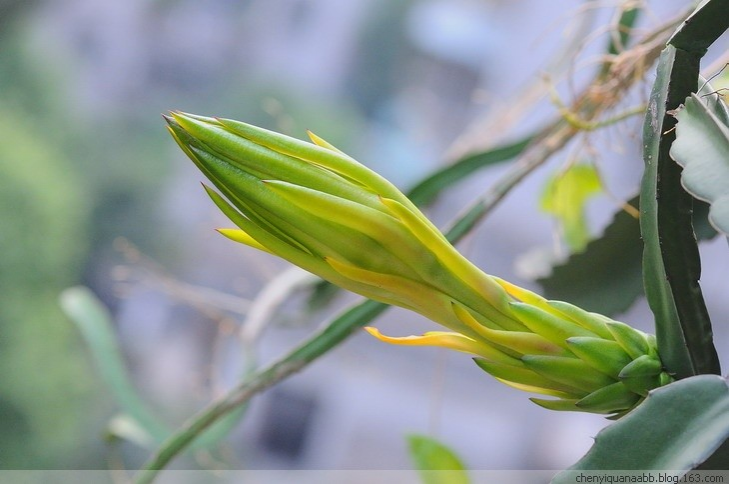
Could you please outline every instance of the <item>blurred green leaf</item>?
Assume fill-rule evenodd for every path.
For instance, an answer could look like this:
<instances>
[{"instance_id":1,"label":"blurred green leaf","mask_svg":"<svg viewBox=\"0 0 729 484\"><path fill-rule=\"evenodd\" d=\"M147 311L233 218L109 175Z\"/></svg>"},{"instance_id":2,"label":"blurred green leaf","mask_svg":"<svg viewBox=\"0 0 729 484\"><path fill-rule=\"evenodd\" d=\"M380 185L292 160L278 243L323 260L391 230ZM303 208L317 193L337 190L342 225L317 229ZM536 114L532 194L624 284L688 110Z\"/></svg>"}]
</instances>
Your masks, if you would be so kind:
<instances>
[{"instance_id":1,"label":"blurred green leaf","mask_svg":"<svg viewBox=\"0 0 729 484\"><path fill-rule=\"evenodd\" d=\"M559 222L566 242L572 252L582 251L588 243L590 237L589 230L585 215L585 206L588 200L602 191L602 184L594 165L583 163L570 166L566 171L561 171L549 179L540 197L540 209L554 216Z\"/></svg>"},{"instance_id":2,"label":"blurred green leaf","mask_svg":"<svg viewBox=\"0 0 729 484\"><path fill-rule=\"evenodd\" d=\"M559 474L552 482L556 484L574 482L574 471L585 470L662 470L683 471L692 469L707 459L729 436L729 391L726 380L716 375L701 375L676 382L651 392L644 402L627 415L604 429L597 435L594 445L586 455L566 472Z\"/></svg>"},{"instance_id":3,"label":"blurred green leaf","mask_svg":"<svg viewBox=\"0 0 729 484\"><path fill-rule=\"evenodd\" d=\"M146 442L159 445L171 431L154 416L133 387L127 372L120 349L117 343L110 316L106 308L88 288L78 286L67 289L60 295L60 302L64 311L80 330L92 353L102 375L118 403L128 416L138 423L138 434L142 428L148 435L145 439L134 439L138 442Z\"/></svg>"},{"instance_id":4,"label":"blurred green leaf","mask_svg":"<svg viewBox=\"0 0 729 484\"><path fill-rule=\"evenodd\" d=\"M625 311L643 293L641 261L643 246L640 236L639 221L623 209L615 215L612 222L605 230L602 236L591 241L582 252L572 254L566 262L554 267L550 275L537 281L542 287L546 298L568 301L587 310L611 316ZM638 199L634 199L630 205L636 204Z\"/></svg>"},{"instance_id":5,"label":"blurred green leaf","mask_svg":"<svg viewBox=\"0 0 729 484\"><path fill-rule=\"evenodd\" d=\"M72 325L65 321L57 303L58 292L80 278L87 255L89 210L84 185L73 169L73 161L53 136L38 135L45 132L19 104L13 92L0 88L3 95L0 101L0 291L0 431L0 469L17 468L58 468L73 462L89 466L98 456L87 439L89 427L94 425L101 412L100 396L94 387L94 377L81 350L82 346ZM0 42L3 59L13 56L12 48L3 37ZM13 69L4 64L0 71L0 85L5 71Z\"/></svg>"},{"instance_id":6,"label":"blurred green leaf","mask_svg":"<svg viewBox=\"0 0 729 484\"><path fill-rule=\"evenodd\" d=\"M611 36L607 50L608 55L617 55L625 48L630 39L633 27L640 15L641 11L641 5L630 2L623 2L621 6L623 8L618 22L616 35Z\"/></svg>"},{"instance_id":7,"label":"blurred green leaf","mask_svg":"<svg viewBox=\"0 0 729 484\"><path fill-rule=\"evenodd\" d=\"M365 300L345 310L323 328L309 337L280 359L249 375L233 389L198 413L164 443L139 472L134 482L138 484L147 484L153 481L159 472L174 458L221 423L258 393L286 377L300 370L342 342L363 326L387 310L391 306L371 300Z\"/></svg>"},{"instance_id":8,"label":"blurred green leaf","mask_svg":"<svg viewBox=\"0 0 729 484\"><path fill-rule=\"evenodd\" d=\"M135 389L128 374L114 331L110 314L106 308L88 288L79 286L66 289L60 296L60 303L65 313L78 327L87 343L103 377L117 402L124 412L123 417L115 417L109 424L109 434L121 438L128 438L131 442L151 448L161 444L173 433L150 409ZM234 412L218 421L204 432L195 443L193 450L211 447L224 438L237 423L245 412L247 406L242 406Z\"/></svg>"},{"instance_id":9,"label":"blurred green leaf","mask_svg":"<svg viewBox=\"0 0 729 484\"><path fill-rule=\"evenodd\" d=\"M608 75L612 65L612 57L621 53L627 46L631 39L633 32L633 28L640 16L642 5L631 2L621 2L620 8L622 9L615 31L611 35L606 50L607 56L601 68L601 75Z\"/></svg>"},{"instance_id":10,"label":"blurred green leaf","mask_svg":"<svg viewBox=\"0 0 729 484\"><path fill-rule=\"evenodd\" d=\"M126 414L120 414L111 418L107 427L107 440L119 439L134 443L140 447L148 449L153 447L155 443L146 429L141 426L137 420Z\"/></svg>"},{"instance_id":11,"label":"blurred green leaf","mask_svg":"<svg viewBox=\"0 0 729 484\"><path fill-rule=\"evenodd\" d=\"M523 152L533 141L541 136L541 131L509 144L505 144L483 152L470 154L460 159L454 163L431 174L412 188L406 194L415 204L421 206L429 203L443 190L460 181L480 169L513 159Z\"/></svg>"},{"instance_id":12,"label":"blurred green leaf","mask_svg":"<svg viewBox=\"0 0 729 484\"><path fill-rule=\"evenodd\" d=\"M338 295L340 291L339 287L325 280L321 280L310 286L310 292L306 302L307 310L311 313L321 310L327 307L334 299Z\"/></svg>"},{"instance_id":13,"label":"blurred green leaf","mask_svg":"<svg viewBox=\"0 0 729 484\"><path fill-rule=\"evenodd\" d=\"M729 166L726 162L729 158L729 128L715 115L707 104L694 93L686 101L684 107L678 110L677 117L676 138L670 151L671 157L684 168L681 177L684 188L694 196L711 204L709 219L714 227L725 235L729 234Z\"/></svg>"},{"instance_id":14,"label":"blurred green leaf","mask_svg":"<svg viewBox=\"0 0 729 484\"><path fill-rule=\"evenodd\" d=\"M612 316L625 312L640 297L644 295L641 262L643 251L643 242L641 238L639 220L624 210L620 210L601 236L590 241L584 251L571 254L569 258L561 264L554 266L551 274L537 280L547 298L567 301L590 311ZM708 204L695 200L693 218L694 230L699 241L715 237L716 232L708 222ZM627 203L637 208L638 196Z\"/></svg>"},{"instance_id":15,"label":"blurred green leaf","mask_svg":"<svg viewBox=\"0 0 729 484\"><path fill-rule=\"evenodd\" d=\"M409 435L407 439L411 456L425 484L466 484L470 482L464 465L456 454L448 447L432 438L420 435Z\"/></svg>"}]
</instances>

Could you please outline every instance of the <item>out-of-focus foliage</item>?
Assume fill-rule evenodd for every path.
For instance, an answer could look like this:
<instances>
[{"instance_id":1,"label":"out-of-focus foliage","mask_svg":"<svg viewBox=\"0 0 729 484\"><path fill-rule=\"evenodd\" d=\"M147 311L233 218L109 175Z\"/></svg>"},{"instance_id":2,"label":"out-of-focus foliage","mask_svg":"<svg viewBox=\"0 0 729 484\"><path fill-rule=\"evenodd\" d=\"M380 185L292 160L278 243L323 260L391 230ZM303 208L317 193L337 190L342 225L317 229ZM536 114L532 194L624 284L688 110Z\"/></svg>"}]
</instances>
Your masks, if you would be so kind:
<instances>
[{"instance_id":1,"label":"out-of-focus foliage","mask_svg":"<svg viewBox=\"0 0 729 484\"><path fill-rule=\"evenodd\" d=\"M107 121L96 121L80 107L73 105L74 100L70 93L70 73L62 62L36 47L22 15L32 13L31 9L17 9L18 17L0 37L2 56L0 67L0 100L13 110L7 115L24 122L33 130L30 136L38 142L52 145L49 149L65 160L65 165L57 160L52 163L75 178L78 184L77 192L85 195L84 206L90 219L88 235L83 239L91 243L85 249L89 254L108 251L112 240L120 234L124 234L145 250L153 250L164 245L163 230L152 235L146 228L158 221L152 206L159 198L158 184L167 167L161 154L164 150L155 141L156 135L152 120L142 121L136 120L134 111L126 112ZM83 262L91 259L85 257L73 267L82 269L82 274L90 268ZM5 148L11 153L16 151L10 140ZM165 254L172 253L167 246Z\"/></svg>"},{"instance_id":2,"label":"out-of-focus foliage","mask_svg":"<svg viewBox=\"0 0 729 484\"><path fill-rule=\"evenodd\" d=\"M643 292L641 262L643 248L638 219L621 209L601 236L588 243L583 251L572 254L567 261L554 267L550 275L538 280L547 298L568 300L587 310L609 315L614 315L626 311ZM638 203L636 198L633 203Z\"/></svg>"},{"instance_id":3,"label":"out-of-focus foliage","mask_svg":"<svg viewBox=\"0 0 729 484\"><path fill-rule=\"evenodd\" d=\"M332 133L332 141L348 147L359 132L360 114L335 98L327 100L296 94L287 86L257 78L252 72L243 80L239 75L217 76L215 88L195 96L184 96L190 105L179 106L180 95L167 84L154 85L100 116L76 90L78 59L63 57L70 52L39 44L33 21L39 2L0 1L0 251L0 287L3 291L0 315L0 394L0 468L24 468L106 466L99 458L104 449L100 445L107 401L95 367L84 350L80 335L57 306L59 291L83 281L91 285L114 310L109 269L120 257L113 249L113 239L123 235L143 252L163 264L178 260L184 255L185 245L170 242L158 207L166 192L160 181L169 173L169 146L158 141L167 136L155 113L149 113L151 105L190 107L198 103L249 113L245 117L285 132L310 128ZM94 452L84 448L84 439L93 439ZM94 48L95 38L80 39ZM196 86L181 86L180 90L194 90Z\"/></svg>"},{"instance_id":4,"label":"out-of-focus foliage","mask_svg":"<svg viewBox=\"0 0 729 484\"><path fill-rule=\"evenodd\" d=\"M610 316L623 313L640 297L644 295L641 263L643 247L638 219L630 213L621 209L600 236L589 242L583 251L574 253L564 262L554 267L551 274L538 280L546 297L552 299L568 300L585 309ZM699 241L707 240L716 236L716 232L708 222L708 205L695 200L693 219L694 230ZM628 202L633 209L637 209L638 197Z\"/></svg>"},{"instance_id":5,"label":"out-of-focus foliage","mask_svg":"<svg viewBox=\"0 0 729 484\"><path fill-rule=\"evenodd\" d=\"M411 456L417 469L419 469L422 480L425 484L468 484L470 481L464 464L451 448L430 437L419 435L411 435L407 438Z\"/></svg>"},{"instance_id":6,"label":"out-of-focus foliage","mask_svg":"<svg viewBox=\"0 0 729 484\"><path fill-rule=\"evenodd\" d=\"M61 153L58 146L48 142L34 127L23 121L24 114L4 104L0 110L0 218L3 222L0 234L0 290L2 294L2 309L0 316L0 402L0 446L3 450L0 468L42 467L64 467L80 458L75 454L83 444L84 423L89 420L84 397L88 396L94 381L74 329L57 307L57 292L78 278L87 243L87 206L78 180L69 169L70 163Z\"/></svg>"},{"instance_id":7,"label":"out-of-focus foliage","mask_svg":"<svg viewBox=\"0 0 729 484\"><path fill-rule=\"evenodd\" d=\"M0 318L0 442L0 468L59 468L98 467L102 448L97 445L102 436L95 420L102 418L103 403L95 373L76 330L58 307L58 293L65 288L77 283L94 270L90 253L109 251L111 239L124 232L148 248L165 239L153 237L142 227L150 225L155 211L142 208L156 197L154 188L165 166L142 170L129 168L154 158L149 130L143 127L134 144L126 137L112 141L120 123L89 135L96 126L79 122L78 113L65 93L68 71L33 51L25 21L35 1L8 8L0 26L0 221L0 288L2 295ZM146 214L150 220L139 224L139 214Z\"/></svg>"},{"instance_id":8,"label":"out-of-focus foliage","mask_svg":"<svg viewBox=\"0 0 729 484\"><path fill-rule=\"evenodd\" d=\"M589 241L590 235L585 213L585 205L589 199L600 193L602 187L597 171L592 164L581 163L569 167L566 171L558 173L550 179L542 194L540 201L540 208L546 212L552 214L558 221L566 243L572 252L582 251Z\"/></svg>"}]
</instances>

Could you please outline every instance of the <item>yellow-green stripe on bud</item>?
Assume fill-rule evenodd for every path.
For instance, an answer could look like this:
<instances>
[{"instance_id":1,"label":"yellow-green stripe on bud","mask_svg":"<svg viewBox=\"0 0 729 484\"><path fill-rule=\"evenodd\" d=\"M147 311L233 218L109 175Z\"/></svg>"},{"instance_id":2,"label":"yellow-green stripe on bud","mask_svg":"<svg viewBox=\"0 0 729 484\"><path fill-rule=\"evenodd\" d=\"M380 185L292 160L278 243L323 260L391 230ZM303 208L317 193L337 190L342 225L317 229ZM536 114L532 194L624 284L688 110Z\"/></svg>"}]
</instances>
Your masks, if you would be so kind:
<instances>
[{"instance_id":1,"label":"yellow-green stripe on bud","mask_svg":"<svg viewBox=\"0 0 729 484\"><path fill-rule=\"evenodd\" d=\"M458 252L418 208L391 183L311 132L309 143L240 122L175 112L165 117L175 141L218 190L204 187L213 201L238 228L218 230L227 238L285 259L344 288L381 302L400 306L419 313L451 330L399 338L385 336L372 327L366 330L384 342L403 345L440 346L473 355L479 367L512 387L552 398L532 398L534 402L549 409L584 411L620 416L634 408L652 389L672 381L660 362L654 337L608 318L560 301L549 301L536 294L483 272Z\"/></svg>"}]
</instances>

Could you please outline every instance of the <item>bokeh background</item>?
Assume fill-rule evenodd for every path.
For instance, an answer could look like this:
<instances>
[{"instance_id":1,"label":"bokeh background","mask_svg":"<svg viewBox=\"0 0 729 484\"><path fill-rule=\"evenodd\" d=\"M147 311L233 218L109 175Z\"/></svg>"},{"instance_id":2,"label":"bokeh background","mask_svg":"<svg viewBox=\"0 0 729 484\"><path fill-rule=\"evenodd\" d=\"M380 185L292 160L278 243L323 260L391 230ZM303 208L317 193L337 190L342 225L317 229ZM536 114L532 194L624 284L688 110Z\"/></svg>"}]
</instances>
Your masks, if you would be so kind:
<instances>
[{"instance_id":1,"label":"bokeh background","mask_svg":"<svg viewBox=\"0 0 729 484\"><path fill-rule=\"evenodd\" d=\"M514 121L505 116L521 99L550 72L560 95L567 99L594 70L618 2L511 0L0 0L0 468L59 469L137 468L151 451L127 440L119 408L77 328L61 311L57 299L64 287L87 284L112 311L115 332L137 392L171 429L241 378L246 368L275 360L356 297L340 294L325 303L312 303L313 282L284 263L223 239L212 229L228 225L200 189L201 176L168 136L161 114L172 109L238 119L300 137L309 128L405 188L455 157L459 150L516 139L553 115L556 107L545 96ZM303 469L411 469L405 436L414 432L433 436L452 447L471 469L560 469L578 460L607 421L599 416L548 412L530 403L526 395L502 385L481 372L467 357L433 349L397 348L378 343L363 332L295 376L256 398L227 438L213 451L190 453L175 462L177 468ZM611 195L598 197L588 207L591 230L596 234L637 188L642 166L639 152L640 118L575 143L517 188L460 248L487 271L531 288L547 254L555 254L555 222L538 208L546 177L575 157L595 158ZM505 166L487 169L442 196L427 212L442 227L504 172ZM718 324L728 312L722 276L729 270L725 240L704 244L706 298ZM387 334L417 334L431 327L427 320L393 309L377 323ZM651 1L637 31L649 29L687 5L686 1ZM621 318L649 331L653 320L642 301ZM717 326L719 355L727 355L726 331ZM644 100L651 79L637 88L632 100ZM566 50L574 36L582 35L579 49ZM489 129L473 129L485 118Z\"/></svg>"}]
</instances>

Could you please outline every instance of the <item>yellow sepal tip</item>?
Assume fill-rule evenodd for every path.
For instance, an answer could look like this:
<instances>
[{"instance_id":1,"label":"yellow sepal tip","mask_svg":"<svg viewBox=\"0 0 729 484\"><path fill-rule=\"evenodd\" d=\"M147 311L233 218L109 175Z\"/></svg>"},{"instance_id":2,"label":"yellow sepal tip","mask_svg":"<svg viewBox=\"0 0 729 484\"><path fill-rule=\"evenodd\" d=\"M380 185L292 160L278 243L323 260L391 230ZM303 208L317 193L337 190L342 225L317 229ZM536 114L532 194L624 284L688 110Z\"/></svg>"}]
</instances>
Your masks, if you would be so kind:
<instances>
[{"instance_id":1,"label":"yellow sepal tip","mask_svg":"<svg viewBox=\"0 0 729 484\"><path fill-rule=\"evenodd\" d=\"M271 251L252 237L246 232L240 229L220 228L215 230L227 238L236 242L241 243L265 252L273 254L273 252Z\"/></svg>"}]
</instances>

